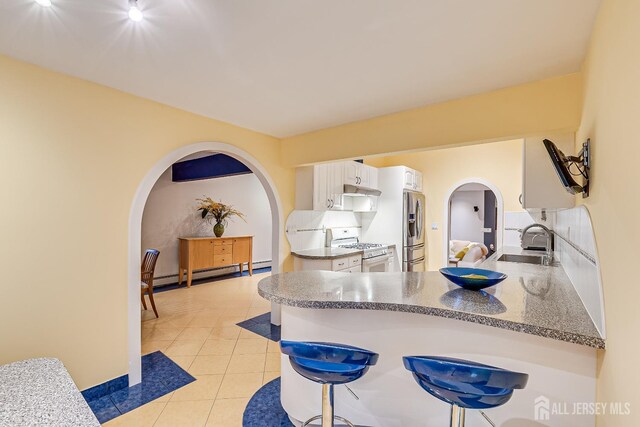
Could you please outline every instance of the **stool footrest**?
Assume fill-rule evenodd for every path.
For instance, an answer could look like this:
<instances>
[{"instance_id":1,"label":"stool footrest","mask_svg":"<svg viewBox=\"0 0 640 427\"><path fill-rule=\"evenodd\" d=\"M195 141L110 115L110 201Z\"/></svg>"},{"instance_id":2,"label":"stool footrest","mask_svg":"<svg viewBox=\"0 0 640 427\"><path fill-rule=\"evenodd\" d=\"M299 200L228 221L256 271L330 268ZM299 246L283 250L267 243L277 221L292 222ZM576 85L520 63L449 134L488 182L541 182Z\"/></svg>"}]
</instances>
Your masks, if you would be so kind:
<instances>
[{"instance_id":1,"label":"stool footrest","mask_svg":"<svg viewBox=\"0 0 640 427\"><path fill-rule=\"evenodd\" d=\"M322 415L317 415L304 422L301 427L304 427L308 426L311 422L322 419ZM350 421L342 417L338 416L334 416L333 418L344 423L348 426L351 427L356 427Z\"/></svg>"}]
</instances>

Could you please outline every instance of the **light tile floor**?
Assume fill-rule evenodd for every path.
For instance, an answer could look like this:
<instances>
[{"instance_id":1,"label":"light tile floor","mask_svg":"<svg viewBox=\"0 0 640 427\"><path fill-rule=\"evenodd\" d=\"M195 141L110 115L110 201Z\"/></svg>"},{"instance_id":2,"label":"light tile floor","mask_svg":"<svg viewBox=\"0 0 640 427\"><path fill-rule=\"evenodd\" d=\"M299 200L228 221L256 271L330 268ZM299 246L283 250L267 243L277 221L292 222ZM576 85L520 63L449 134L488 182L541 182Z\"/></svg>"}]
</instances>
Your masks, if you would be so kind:
<instances>
[{"instance_id":1,"label":"light tile floor","mask_svg":"<svg viewBox=\"0 0 640 427\"><path fill-rule=\"evenodd\" d=\"M280 353L278 344L239 327L236 323L270 311L270 303L257 295L257 282L271 273L265 273L212 282L194 286L189 289L179 289L154 294L160 316L157 320L150 309L142 313L142 354L160 350L198 380L109 422L105 426L154 426L189 427L194 426L241 427L244 409L250 398L261 386L280 375Z\"/></svg>"}]
</instances>

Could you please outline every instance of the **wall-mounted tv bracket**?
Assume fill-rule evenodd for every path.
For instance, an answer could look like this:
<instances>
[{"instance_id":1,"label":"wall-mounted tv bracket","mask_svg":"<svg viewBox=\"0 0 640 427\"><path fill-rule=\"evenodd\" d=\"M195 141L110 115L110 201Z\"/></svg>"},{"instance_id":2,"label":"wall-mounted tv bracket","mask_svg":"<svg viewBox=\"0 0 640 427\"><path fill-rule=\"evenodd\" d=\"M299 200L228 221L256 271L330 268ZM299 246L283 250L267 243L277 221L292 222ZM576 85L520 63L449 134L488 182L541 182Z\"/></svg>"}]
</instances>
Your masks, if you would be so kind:
<instances>
[{"instance_id":1,"label":"wall-mounted tv bracket","mask_svg":"<svg viewBox=\"0 0 640 427\"><path fill-rule=\"evenodd\" d=\"M566 160L567 167L572 175L577 176L582 176L584 182L582 192L583 199L589 197L589 181L591 161L590 143L590 139L588 139L583 143L581 151L580 151L577 156L566 156L567 162ZM571 168L571 166L575 166L579 173L574 173Z\"/></svg>"}]
</instances>

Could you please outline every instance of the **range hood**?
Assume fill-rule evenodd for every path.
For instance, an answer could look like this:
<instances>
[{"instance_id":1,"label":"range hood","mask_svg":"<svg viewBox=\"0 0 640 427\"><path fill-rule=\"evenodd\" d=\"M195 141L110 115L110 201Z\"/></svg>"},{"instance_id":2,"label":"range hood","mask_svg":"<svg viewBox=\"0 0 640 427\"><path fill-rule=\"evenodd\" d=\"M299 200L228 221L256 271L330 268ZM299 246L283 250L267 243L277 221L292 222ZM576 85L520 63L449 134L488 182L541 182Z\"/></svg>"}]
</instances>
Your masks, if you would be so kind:
<instances>
[{"instance_id":1,"label":"range hood","mask_svg":"<svg viewBox=\"0 0 640 427\"><path fill-rule=\"evenodd\" d=\"M349 184L345 184L343 190L343 195L354 196L379 196L382 194L380 190L356 185Z\"/></svg>"}]
</instances>

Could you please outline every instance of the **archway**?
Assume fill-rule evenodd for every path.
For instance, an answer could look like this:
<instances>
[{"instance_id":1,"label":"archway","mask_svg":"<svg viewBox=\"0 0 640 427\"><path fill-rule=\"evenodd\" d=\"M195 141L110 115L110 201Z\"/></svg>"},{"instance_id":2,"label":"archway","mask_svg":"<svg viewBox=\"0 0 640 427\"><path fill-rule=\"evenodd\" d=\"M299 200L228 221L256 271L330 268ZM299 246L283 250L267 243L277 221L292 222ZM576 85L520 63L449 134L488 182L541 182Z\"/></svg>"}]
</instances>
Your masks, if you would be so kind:
<instances>
[{"instance_id":1,"label":"archway","mask_svg":"<svg viewBox=\"0 0 640 427\"><path fill-rule=\"evenodd\" d=\"M239 160L252 170L261 183L267 195L271 207L272 223L272 274L278 273L281 263L280 251L281 233L283 221L281 203L275 184L263 166L252 156L241 149L229 144L218 142L201 142L188 145L177 149L168 154L155 164L145 176L137 189L132 204L129 218L128 261L128 336L129 386L141 383L141 350L140 277L141 253L141 226L145 203L154 185L164 171L177 161L189 155L199 152L207 151L225 154ZM280 322L279 306L272 304L272 322L276 324Z\"/></svg>"},{"instance_id":2,"label":"archway","mask_svg":"<svg viewBox=\"0 0 640 427\"><path fill-rule=\"evenodd\" d=\"M443 240L443 266L446 267L449 265L449 246L451 238L451 203L452 197L457 190L466 185L476 184L485 187L495 195L497 211L496 226L496 234L495 251L499 250L503 244L504 220L504 203L502 195L499 189L493 183L481 178L468 178L460 181L450 188L445 196L444 203Z\"/></svg>"}]
</instances>

